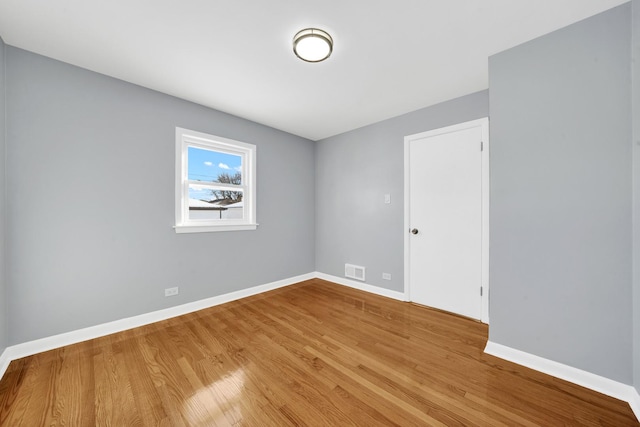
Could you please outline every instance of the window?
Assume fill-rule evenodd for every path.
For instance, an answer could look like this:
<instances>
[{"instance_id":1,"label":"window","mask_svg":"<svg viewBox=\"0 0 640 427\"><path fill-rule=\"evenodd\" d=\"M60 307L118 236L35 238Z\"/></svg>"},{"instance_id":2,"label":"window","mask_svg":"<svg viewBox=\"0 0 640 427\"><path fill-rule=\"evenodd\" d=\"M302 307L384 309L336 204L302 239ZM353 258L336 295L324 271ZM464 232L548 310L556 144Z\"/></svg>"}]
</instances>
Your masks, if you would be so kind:
<instances>
[{"instance_id":1,"label":"window","mask_svg":"<svg viewBox=\"0 0 640 427\"><path fill-rule=\"evenodd\" d=\"M175 232L180 233L243 230L255 230L257 226L255 210L255 164L256 146L249 144L176 127L176 221Z\"/></svg>"}]
</instances>

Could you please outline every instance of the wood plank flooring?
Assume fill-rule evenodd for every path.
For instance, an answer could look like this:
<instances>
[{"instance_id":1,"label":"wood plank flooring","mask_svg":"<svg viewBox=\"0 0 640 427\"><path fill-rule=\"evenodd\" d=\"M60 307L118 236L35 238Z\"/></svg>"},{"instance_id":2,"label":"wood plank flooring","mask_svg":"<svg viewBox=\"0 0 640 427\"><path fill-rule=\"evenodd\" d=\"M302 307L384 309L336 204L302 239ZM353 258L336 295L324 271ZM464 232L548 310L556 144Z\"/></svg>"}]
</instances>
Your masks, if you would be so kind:
<instances>
[{"instance_id":1,"label":"wood plank flooring","mask_svg":"<svg viewBox=\"0 0 640 427\"><path fill-rule=\"evenodd\" d=\"M0 426L331 426L554 426L558 425L605 426L640 426L626 403L482 353L488 336L486 325L427 308L372 295L321 280L313 280L158 323L13 361L0 382Z\"/></svg>"}]
</instances>

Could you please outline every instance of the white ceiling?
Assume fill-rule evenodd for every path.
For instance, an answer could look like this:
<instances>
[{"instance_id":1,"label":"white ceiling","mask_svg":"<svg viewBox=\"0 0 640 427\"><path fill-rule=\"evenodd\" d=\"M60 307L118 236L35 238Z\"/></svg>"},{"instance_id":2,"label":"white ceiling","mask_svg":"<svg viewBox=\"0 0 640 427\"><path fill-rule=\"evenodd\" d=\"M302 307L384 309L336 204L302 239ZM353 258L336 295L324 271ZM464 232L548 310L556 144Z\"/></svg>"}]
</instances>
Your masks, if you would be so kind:
<instances>
[{"instance_id":1,"label":"white ceiling","mask_svg":"<svg viewBox=\"0 0 640 427\"><path fill-rule=\"evenodd\" d=\"M172 95L314 140L320 139L460 96L488 88L488 56L625 2L619 0L294 0L0 0L0 35L8 44ZM291 39L297 31L311 25L327 30L335 40L334 52L328 61L316 64L301 62L292 52Z\"/></svg>"}]
</instances>

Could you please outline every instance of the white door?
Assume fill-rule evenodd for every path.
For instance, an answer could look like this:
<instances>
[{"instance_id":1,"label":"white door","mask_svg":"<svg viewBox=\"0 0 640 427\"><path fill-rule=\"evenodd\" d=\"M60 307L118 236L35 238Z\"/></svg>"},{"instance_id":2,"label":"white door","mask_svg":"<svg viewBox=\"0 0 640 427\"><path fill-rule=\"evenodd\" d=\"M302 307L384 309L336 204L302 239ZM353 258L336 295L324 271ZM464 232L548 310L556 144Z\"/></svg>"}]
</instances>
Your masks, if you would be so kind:
<instances>
[{"instance_id":1,"label":"white door","mask_svg":"<svg viewBox=\"0 0 640 427\"><path fill-rule=\"evenodd\" d=\"M407 137L406 144L408 159L408 265L409 299L414 302L477 319L483 318L483 257L483 146L487 131L486 120L451 127Z\"/></svg>"}]
</instances>

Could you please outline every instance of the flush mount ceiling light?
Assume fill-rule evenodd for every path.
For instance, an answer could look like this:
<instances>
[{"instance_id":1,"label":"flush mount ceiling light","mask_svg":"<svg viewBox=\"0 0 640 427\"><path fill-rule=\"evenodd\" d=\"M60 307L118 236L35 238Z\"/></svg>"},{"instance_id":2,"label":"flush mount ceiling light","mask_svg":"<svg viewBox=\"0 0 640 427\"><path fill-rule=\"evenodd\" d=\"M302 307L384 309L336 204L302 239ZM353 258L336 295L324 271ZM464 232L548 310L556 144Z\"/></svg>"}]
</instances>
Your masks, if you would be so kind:
<instances>
[{"instance_id":1,"label":"flush mount ceiling light","mask_svg":"<svg viewBox=\"0 0 640 427\"><path fill-rule=\"evenodd\" d=\"M300 31L293 37L293 52L301 59L308 62L320 62L326 59L331 55L333 48L333 39L328 33L322 30L314 28L308 28Z\"/></svg>"}]
</instances>

